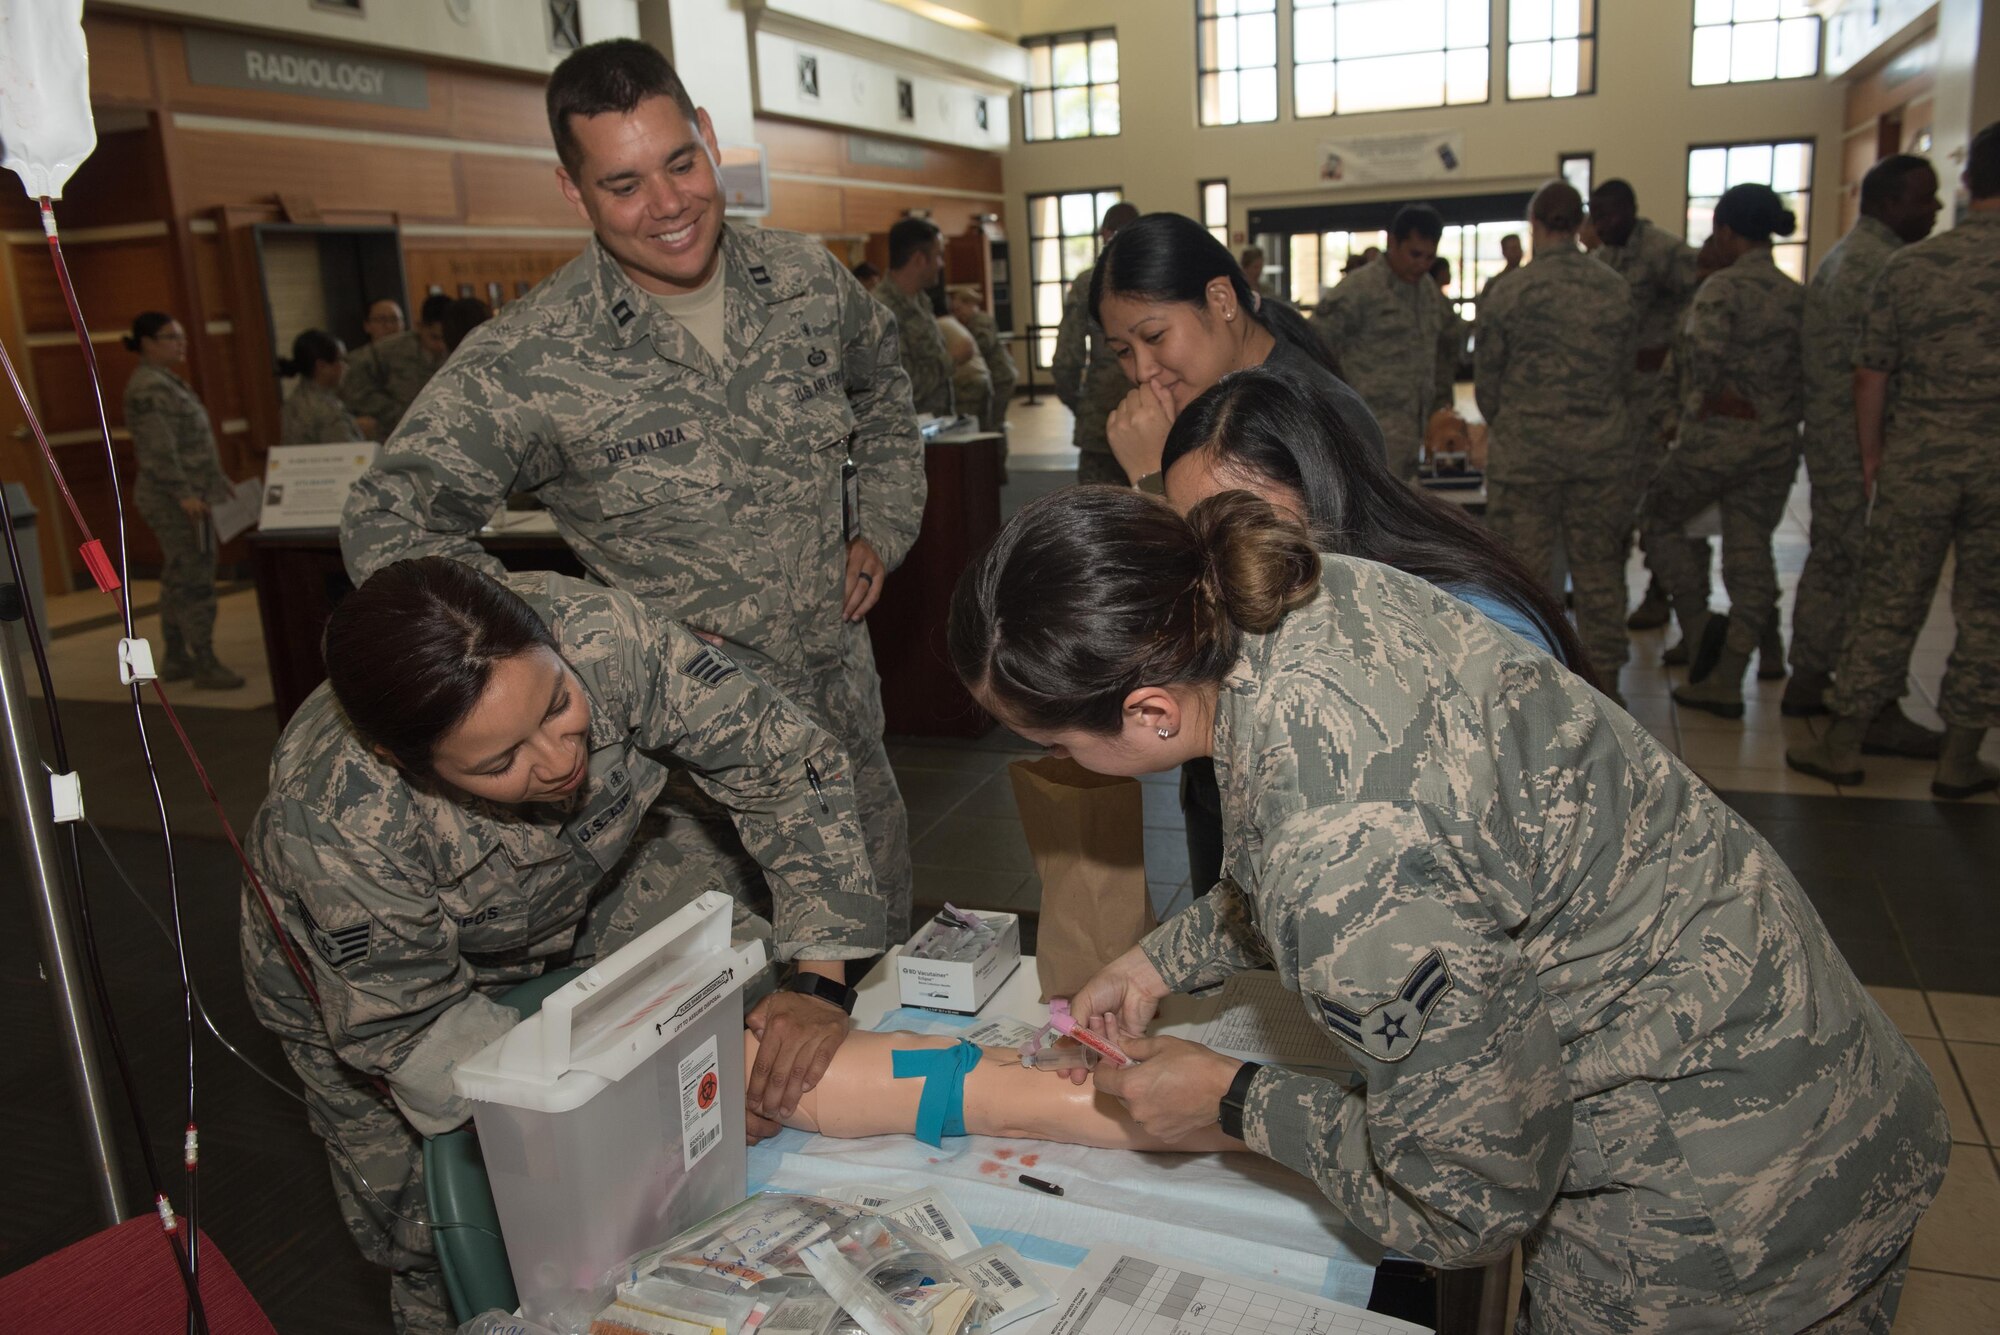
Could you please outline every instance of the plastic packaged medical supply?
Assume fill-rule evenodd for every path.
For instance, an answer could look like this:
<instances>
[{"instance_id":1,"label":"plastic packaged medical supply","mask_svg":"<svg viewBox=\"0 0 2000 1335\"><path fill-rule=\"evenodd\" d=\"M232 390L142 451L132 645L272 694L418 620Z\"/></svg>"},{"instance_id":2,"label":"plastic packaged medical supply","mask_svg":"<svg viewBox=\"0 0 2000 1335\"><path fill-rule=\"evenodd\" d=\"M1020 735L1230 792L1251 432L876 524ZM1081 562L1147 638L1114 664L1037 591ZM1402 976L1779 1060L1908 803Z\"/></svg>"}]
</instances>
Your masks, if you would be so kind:
<instances>
[{"instance_id":1,"label":"plastic packaged medical supply","mask_svg":"<svg viewBox=\"0 0 2000 1335\"><path fill-rule=\"evenodd\" d=\"M672 1335L830 1335L983 1335L998 1306L983 1295L979 1283L933 1244L893 1219L841 1201L811 1196L770 1194L752 1197L663 1245L634 1257L613 1277L619 1301L600 1313L592 1335L667 1332Z\"/></svg>"},{"instance_id":2,"label":"plastic packaged medical supply","mask_svg":"<svg viewBox=\"0 0 2000 1335\"><path fill-rule=\"evenodd\" d=\"M478 1315L461 1325L455 1335L557 1335L546 1327L495 1309Z\"/></svg>"},{"instance_id":3,"label":"plastic packaged medical supply","mask_svg":"<svg viewBox=\"0 0 2000 1335\"><path fill-rule=\"evenodd\" d=\"M947 903L931 922L908 944L907 953L917 958L962 961L976 960L997 938L997 933L977 915L960 910Z\"/></svg>"}]
</instances>

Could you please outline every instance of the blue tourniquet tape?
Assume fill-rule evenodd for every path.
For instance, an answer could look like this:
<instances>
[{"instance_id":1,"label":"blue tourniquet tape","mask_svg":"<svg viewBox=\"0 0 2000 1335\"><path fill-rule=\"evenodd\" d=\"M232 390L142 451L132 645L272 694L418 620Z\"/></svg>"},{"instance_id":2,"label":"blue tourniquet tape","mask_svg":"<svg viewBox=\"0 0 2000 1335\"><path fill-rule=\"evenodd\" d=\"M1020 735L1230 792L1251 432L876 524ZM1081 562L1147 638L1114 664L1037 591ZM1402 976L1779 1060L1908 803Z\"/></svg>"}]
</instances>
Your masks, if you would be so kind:
<instances>
[{"instance_id":1,"label":"blue tourniquet tape","mask_svg":"<svg viewBox=\"0 0 2000 1335\"><path fill-rule=\"evenodd\" d=\"M924 1079L914 1131L917 1140L938 1148L944 1136L966 1136L963 1116L964 1080L981 1058L981 1048L964 1039L951 1047L892 1051L892 1074L895 1079L920 1078Z\"/></svg>"}]
</instances>

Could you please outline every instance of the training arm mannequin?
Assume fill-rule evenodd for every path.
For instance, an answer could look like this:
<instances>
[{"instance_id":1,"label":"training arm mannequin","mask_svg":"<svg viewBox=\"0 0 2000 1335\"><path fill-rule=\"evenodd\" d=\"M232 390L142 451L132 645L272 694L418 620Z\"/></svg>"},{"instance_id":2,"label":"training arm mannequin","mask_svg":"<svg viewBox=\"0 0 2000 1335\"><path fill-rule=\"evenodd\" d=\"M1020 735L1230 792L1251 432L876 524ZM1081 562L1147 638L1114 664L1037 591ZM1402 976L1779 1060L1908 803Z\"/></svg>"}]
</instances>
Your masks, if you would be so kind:
<instances>
[{"instance_id":1,"label":"training arm mannequin","mask_svg":"<svg viewBox=\"0 0 2000 1335\"><path fill-rule=\"evenodd\" d=\"M1143 1132L1116 1099L1098 1093L1091 1084L1075 1085L1058 1075L1021 1066L1013 1049L987 1049L966 1079L963 1103L966 1132L1000 1138L1044 1140L1103 1148L1201 1153L1243 1149L1243 1143L1223 1134L1219 1127L1208 1127L1172 1143ZM891 1054L896 1050L949 1048L957 1041L951 1037L856 1031L843 1043L820 1083L803 1097L786 1125L841 1139L887 1134L913 1134L924 1080L894 1078ZM759 1043L755 1036L745 1031L746 1070L754 1065Z\"/></svg>"}]
</instances>

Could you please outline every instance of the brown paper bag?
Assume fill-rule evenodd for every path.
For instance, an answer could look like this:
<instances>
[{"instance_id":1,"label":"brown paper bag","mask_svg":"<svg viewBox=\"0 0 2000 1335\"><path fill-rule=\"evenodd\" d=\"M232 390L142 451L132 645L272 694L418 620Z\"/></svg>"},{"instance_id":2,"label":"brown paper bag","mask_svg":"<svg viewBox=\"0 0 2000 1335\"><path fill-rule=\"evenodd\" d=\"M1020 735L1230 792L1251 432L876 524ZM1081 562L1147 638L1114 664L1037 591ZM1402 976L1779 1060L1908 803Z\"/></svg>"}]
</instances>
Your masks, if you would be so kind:
<instances>
[{"instance_id":1,"label":"brown paper bag","mask_svg":"<svg viewBox=\"0 0 2000 1335\"><path fill-rule=\"evenodd\" d=\"M1100 969L1139 941L1157 923L1148 895L1144 863L1142 790L1134 778L1098 775L1065 758L1013 762L1009 768L1019 814L1043 886L1035 955L1043 1000L1070 995Z\"/></svg>"}]
</instances>

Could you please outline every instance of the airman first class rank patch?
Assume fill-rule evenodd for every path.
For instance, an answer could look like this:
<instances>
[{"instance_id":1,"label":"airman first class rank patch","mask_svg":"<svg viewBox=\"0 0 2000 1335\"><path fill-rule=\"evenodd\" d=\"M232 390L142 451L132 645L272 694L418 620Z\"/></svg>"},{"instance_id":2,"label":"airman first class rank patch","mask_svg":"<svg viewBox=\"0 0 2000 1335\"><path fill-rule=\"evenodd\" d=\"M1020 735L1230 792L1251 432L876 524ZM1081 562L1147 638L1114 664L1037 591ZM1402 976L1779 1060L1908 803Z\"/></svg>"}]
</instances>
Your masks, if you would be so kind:
<instances>
[{"instance_id":1,"label":"airman first class rank patch","mask_svg":"<svg viewBox=\"0 0 2000 1335\"><path fill-rule=\"evenodd\" d=\"M682 673L712 688L741 670L733 662L713 648L705 647L678 669Z\"/></svg>"},{"instance_id":2,"label":"airman first class rank patch","mask_svg":"<svg viewBox=\"0 0 2000 1335\"><path fill-rule=\"evenodd\" d=\"M1331 999L1310 993L1328 1027L1339 1037L1378 1061L1398 1062L1415 1049L1432 1010L1454 983L1440 954L1435 948L1424 955L1392 998L1359 1013Z\"/></svg>"},{"instance_id":3,"label":"airman first class rank patch","mask_svg":"<svg viewBox=\"0 0 2000 1335\"><path fill-rule=\"evenodd\" d=\"M310 942L317 953L333 968L337 970L354 961L368 956L371 946L372 918L347 927L328 931L318 924L301 901L298 906Z\"/></svg>"}]
</instances>

